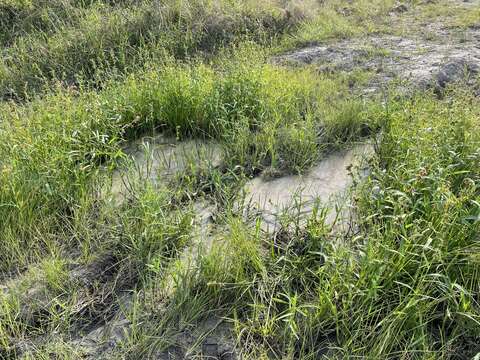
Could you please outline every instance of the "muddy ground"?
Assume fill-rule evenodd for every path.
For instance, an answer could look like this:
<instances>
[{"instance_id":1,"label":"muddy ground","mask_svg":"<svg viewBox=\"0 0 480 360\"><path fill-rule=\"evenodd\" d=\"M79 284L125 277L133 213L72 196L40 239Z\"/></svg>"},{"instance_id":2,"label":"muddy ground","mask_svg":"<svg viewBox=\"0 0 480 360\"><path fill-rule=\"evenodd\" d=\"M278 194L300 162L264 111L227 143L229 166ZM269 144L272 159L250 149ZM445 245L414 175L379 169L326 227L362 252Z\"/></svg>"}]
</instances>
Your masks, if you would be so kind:
<instances>
[{"instance_id":1,"label":"muddy ground","mask_svg":"<svg viewBox=\"0 0 480 360\"><path fill-rule=\"evenodd\" d=\"M480 68L480 26L474 25L465 28L449 26L448 18L441 17L418 23L415 12L405 5L398 5L399 13L391 13L391 34L378 34L315 45L301 48L274 58L274 63L295 66L313 65L321 72L350 72L362 70L372 74L368 85L362 90L366 93L386 90L392 81L402 82L409 92L416 87L424 88L428 87L443 88L449 83L460 81L468 82L478 75ZM451 1L453 7L468 8L480 5L478 1L461 1Z\"/></svg>"},{"instance_id":2,"label":"muddy ground","mask_svg":"<svg viewBox=\"0 0 480 360\"><path fill-rule=\"evenodd\" d=\"M463 29L449 27L440 19L424 24L416 22L414 10L400 3L391 15L392 27L414 29L403 34L373 34L363 37L320 43L291 51L273 58L274 63L289 66L314 66L321 72L348 72L363 70L372 74L367 85L362 91L366 93L378 93L386 89L393 80L403 82L405 88L425 87L444 88L449 82L466 81L478 75L480 68L480 27L474 26ZM349 206L348 190L352 183L351 171L371 152L372 146L363 144L353 149L328 155L304 175L289 176L268 180L261 174L247 183L243 189L245 213L246 218L259 215L264 221L264 231L275 232L281 225L281 217L290 210L309 215L318 202L333 209L339 204L344 208ZM123 307L116 306L112 309L110 317L100 322L96 327L80 332L71 345L79 350L85 358L95 359L106 357L129 334L130 323L125 315L129 306L128 282L120 286L115 281L115 270L109 271L109 264L114 262L106 258L89 267L73 266L69 274L73 280L84 282L85 292L96 282L112 283L109 296L122 299ZM184 143L160 136L141 139L125 148L136 173L136 178L156 184L167 179L183 169L188 161L195 160L209 162L208 166L216 167L220 166L221 151L216 144ZM158 359L207 358L214 359L236 359L235 345L229 325L220 319L212 317L200 324L197 330L186 331L179 336L175 345L163 352L156 355ZM191 261L199 246L210 244L216 230L211 220L215 211L214 205L201 203L196 206L197 238L186 251L185 260ZM120 169L114 176L111 192L114 201L121 204L128 195L128 189L133 177ZM33 285L27 293L31 300L27 306L47 307L42 302L42 285ZM480 1L460 1L452 2L452 6L471 7L480 5ZM2 286L2 292L15 291L16 281L12 280ZM339 214L335 209L329 213L330 222L334 222ZM18 345L19 351L26 351L32 346L26 343ZM109 306L114 301L106 299L105 306ZM366 171L364 166L357 166L356 170ZM79 307L88 305L79 303Z\"/></svg>"}]
</instances>

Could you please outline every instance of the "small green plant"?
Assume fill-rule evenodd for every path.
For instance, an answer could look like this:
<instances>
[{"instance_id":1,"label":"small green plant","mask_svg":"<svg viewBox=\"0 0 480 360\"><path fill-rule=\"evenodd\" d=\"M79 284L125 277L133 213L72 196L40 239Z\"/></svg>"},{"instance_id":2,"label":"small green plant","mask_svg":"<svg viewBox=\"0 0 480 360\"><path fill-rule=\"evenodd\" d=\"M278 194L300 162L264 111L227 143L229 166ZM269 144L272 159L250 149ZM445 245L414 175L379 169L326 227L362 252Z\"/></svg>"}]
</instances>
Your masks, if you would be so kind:
<instances>
[{"instance_id":1,"label":"small green plant","mask_svg":"<svg viewBox=\"0 0 480 360\"><path fill-rule=\"evenodd\" d=\"M48 288L56 292L64 292L69 286L69 279L68 274L65 268L65 264L59 259L53 259L51 260L47 260L42 263L41 269L43 270L44 280Z\"/></svg>"}]
</instances>

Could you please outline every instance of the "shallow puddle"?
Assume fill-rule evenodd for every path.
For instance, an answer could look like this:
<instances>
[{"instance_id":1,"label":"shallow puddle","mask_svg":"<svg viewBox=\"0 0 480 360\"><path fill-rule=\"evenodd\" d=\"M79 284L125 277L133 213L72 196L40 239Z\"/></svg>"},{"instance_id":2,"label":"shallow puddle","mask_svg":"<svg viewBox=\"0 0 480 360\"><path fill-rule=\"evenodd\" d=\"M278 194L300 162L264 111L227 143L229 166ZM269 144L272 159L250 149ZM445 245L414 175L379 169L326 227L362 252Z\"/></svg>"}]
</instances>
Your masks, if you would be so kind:
<instances>
[{"instance_id":1,"label":"shallow puddle","mask_svg":"<svg viewBox=\"0 0 480 360\"><path fill-rule=\"evenodd\" d=\"M215 167L220 165L221 161L221 148L217 143L211 142L204 142L192 140L181 141L159 134L154 136L146 136L137 140L129 145L124 151L127 155L128 159L127 164L124 168L118 170L113 174L111 191L113 198L117 201L121 201L122 196L127 195L136 181L142 182L147 181L154 185L164 183L180 172L192 167Z\"/></svg>"},{"instance_id":2,"label":"shallow puddle","mask_svg":"<svg viewBox=\"0 0 480 360\"><path fill-rule=\"evenodd\" d=\"M348 202L347 191L351 185L353 180L350 169L355 166L360 166L362 159L373 151L372 145L359 145L351 149L329 155L303 175L293 175L271 180L266 180L260 177L253 179L247 183L244 189L246 193L245 203L247 214L256 213L264 220L263 228L269 232L277 230L282 215L287 213L298 215L302 218L306 218L313 210L317 202L320 207L328 206L332 209L336 206L343 207ZM330 223L334 222L339 212L333 209L329 211L326 221Z\"/></svg>"}]
</instances>

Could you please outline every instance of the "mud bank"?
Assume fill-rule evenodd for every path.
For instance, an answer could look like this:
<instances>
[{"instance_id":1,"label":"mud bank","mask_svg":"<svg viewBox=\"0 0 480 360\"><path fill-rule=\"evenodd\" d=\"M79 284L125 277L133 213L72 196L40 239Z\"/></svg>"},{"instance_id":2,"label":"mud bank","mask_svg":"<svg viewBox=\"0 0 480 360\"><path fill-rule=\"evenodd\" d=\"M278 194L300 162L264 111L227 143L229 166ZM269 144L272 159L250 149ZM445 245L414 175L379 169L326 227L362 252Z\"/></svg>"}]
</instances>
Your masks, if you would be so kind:
<instances>
[{"instance_id":1,"label":"mud bank","mask_svg":"<svg viewBox=\"0 0 480 360\"><path fill-rule=\"evenodd\" d=\"M432 86L438 88L443 88L449 83L460 81L472 82L478 75L480 70L480 29L473 28L465 31L461 42L455 41L442 42L418 37L413 38L389 35L370 36L365 38L351 39L329 44L307 47L274 58L273 63L298 66L305 65L313 65L321 72L333 73L341 71L348 72L363 70L373 74L365 92L377 92L388 87L393 80L403 81L408 87L426 88ZM446 38L446 34L440 38Z\"/></svg>"}]
</instances>

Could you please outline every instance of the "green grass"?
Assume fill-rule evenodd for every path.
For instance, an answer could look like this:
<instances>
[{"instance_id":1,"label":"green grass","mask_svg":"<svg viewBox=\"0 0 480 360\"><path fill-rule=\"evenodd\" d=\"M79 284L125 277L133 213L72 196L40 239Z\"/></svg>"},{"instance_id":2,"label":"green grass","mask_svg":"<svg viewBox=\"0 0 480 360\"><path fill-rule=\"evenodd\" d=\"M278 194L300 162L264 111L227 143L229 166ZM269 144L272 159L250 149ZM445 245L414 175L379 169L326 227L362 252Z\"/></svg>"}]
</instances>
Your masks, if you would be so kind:
<instances>
[{"instance_id":1,"label":"green grass","mask_svg":"<svg viewBox=\"0 0 480 360\"><path fill-rule=\"evenodd\" d=\"M314 1L304 2L271 0L262 2L246 1L239 2L198 0L189 2L169 0L160 4L154 1L84 2L69 0L56 0L45 4L41 2L10 2L1 7L5 24L0 22L0 30L5 47L0 59L0 98L21 101L55 88L101 87L106 79L122 76L143 67L145 63L161 64L164 58L188 59L200 55L209 57L223 47L240 41L251 40L267 45L274 44L279 48L284 49L330 39L357 36L382 29L381 21L393 6L391 0L379 0L373 3L364 1L346 6L334 0L322 5Z\"/></svg>"},{"instance_id":2,"label":"green grass","mask_svg":"<svg viewBox=\"0 0 480 360\"><path fill-rule=\"evenodd\" d=\"M469 88L456 85L439 95L425 90L409 95L358 96L371 75L364 72L323 74L313 67L289 67L273 64L269 58L281 49L392 30L385 27L395 2L384 0L347 3L338 1L162 1L81 1L68 0L36 1L0 1L0 97L0 186L0 359L82 359L91 349L78 341L95 329L123 324L114 348L102 353L97 346L91 356L123 359L156 358L175 351L177 358L200 357L205 339L225 337L245 359L443 359L474 358L480 351L480 265L478 236L480 221L480 103ZM362 179L353 167L354 184L349 193L355 216L348 231L329 222L327 204L317 204L305 223L300 220L300 204L282 218L281 228L273 233L263 232L261 216L244 217L242 186L255 176L301 175L325 157L363 141L375 143L375 152L368 160L368 176ZM220 165L207 150L185 155L186 166L170 177L161 172L148 180L131 157L129 146L141 137L161 134L169 141L203 141L221 150ZM468 27L475 23L476 12L459 14L458 21ZM414 12L441 12L446 9L411 3ZM119 195L111 184L121 178L129 184ZM199 224L202 206L209 225Z\"/></svg>"},{"instance_id":3,"label":"green grass","mask_svg":"<svg viewBox=\"0 0 480 360\"><path fill-rule=\"evenodd\" d=\"M161 4L156 1L141 1L137 3L111 6L102 2L74 12L66 11L70 15L65 18L56 12L60 18L52 31L43 30L41 24L38 29L17 37L4 51L0 63L0 94L2 98L24 99L58 85L64 87L77 87L83 84L95 87L100 85L106 78L118 76L142 67L145 62L159 63L159 59L171 56L182 59L194 56L198 53L210 53L227 44L247 38L263 42L269 41L293 25L279 5L272 2L263 2L259 4L252 2L208 1L203 0L188 2L170 0ZM66 0L61 9L75 6ZM19 26L28 26L21 23L22 15L18 15ZM69 16L75 20L69 21Z\"/></svg>"},{"instance_id":4,"label":"green grass","mask_svg":"<svg viewBox=\"0 0 480 360\"><path fill-rule=\"evenodd\" d=\"M284 172L300 172L317 160L322 152L327 152L338 145L358 140L375 130L378 125L371 117L362 115L363 109L377 106L352 102L341 93L348 92L348 78L332 78L314 76L311 70L289 70L263 64L263 56L257 57L258 48L248 46L230 54L213 66L176 64L166 65L161 71L149 71L130 76L123 82L114 82L99 93L89 92L80 95L61 92L23 107L8 105L2 121L2 142L1 151L4 161L1 181L3 185L1 193L5 223L2 230L5 239L11 239L0 246L6 259L1 266L5 269L19 262L18 253L25 257L20 263L29 261L27 254L36 252L56 242L54 229L69 217L80 202L91 201L92 181L99 173L99 164L113 164L123 157L121 147L123 143L147 131L162 131L180 137L214 138L224 144L225 163L228 168L242 167L247 175L272 166ZM336 114L338 107L353 108L349 114ZM36 231L42 234L42 242L36 241ZM18 238L18 232L26 235Z\"/></svg>"},{"instance_id":5,"label":"green grass","mask_svg":"<svg viewBox=\"0 0 480 360\"><path fill-rule=\"evenodd\" d=\"M424 35L428 39L429 37L433 39L442 40L442 36L435 30L443 27L450 30L451 34L461 37L469 28L473 28L480 23L480 10L477 4L468 4L464 6L460 3L456 3L448 1L437 1L429 3L417 3L408 17L400 22L400 26L393 27L391 30L399 36L412 35L416 35L416 27L411 27L412 21L426 27L427 31ZM430 25L433 25L430 30L429 27Z\"/></svg>"},{"instance_id":6,"label":"green grass","mask_svg":"<svg viewBox=\"0 0 480 360\"><path fill-rule=\"evenodd\" d=\"M69 24L73 25L79 16L79 12L83 10L82 6L88 2L63 0L45 1L25 1L3 0L0 3L0 40L2 45L6 45L10 44L17 38L36 31L48 34L53 32L61 26L65 24Z\"/></svg>"},{"instance_id":7,"label":"green grass","mask_svg":"<svg viewBox=\"0 0 480 360\"><path fill-rule=\"evenodd\" d=\"M364 0L347 3L340 1L328 1L311 16L301 23L291 35L285 37L280 47L283 50L293 47L299 47L324 42L328 42L334 39L342 39L356 37L360 37L372 33L386 31L389 25L385 23L387 14L395 7L395 2L390 0L385 0L365 1Z\"/></svg>"},{"instance_id":8,"label":"green grass","mask_svg":"<svg viewBox=\"0 0 480 360\"><path fill-rule=\"evenodd\" d=\"M443 102L428 94L420 94L409 100L391 102L380 116L385 123L382 143L372 163L372 172L368 180L359 187L356 193L360 231L353 236L339 239L325 223L323 211L314 212L305 229L293 227L271 238L243 225L241 219L234 217L227 221L228 229L220 242L209 255L200 259L200 265L194 281L188 276L179 284L171 301L187 296L185 308L208 314L212 309L233 321L241 351L247 358L312 359L323 355L329 358L361 357L370 358L407 358L413 354L421 359L471 357L477 355L480 332L478 237L479 224L478 153L479 102L464 94L455 91ZM148 339L174 325L168 323L148 330L141 340L148 341L139 355L152 350ZM184 313L177 308L172 308L173 313Z\"/></svg>"}]
</instances>

